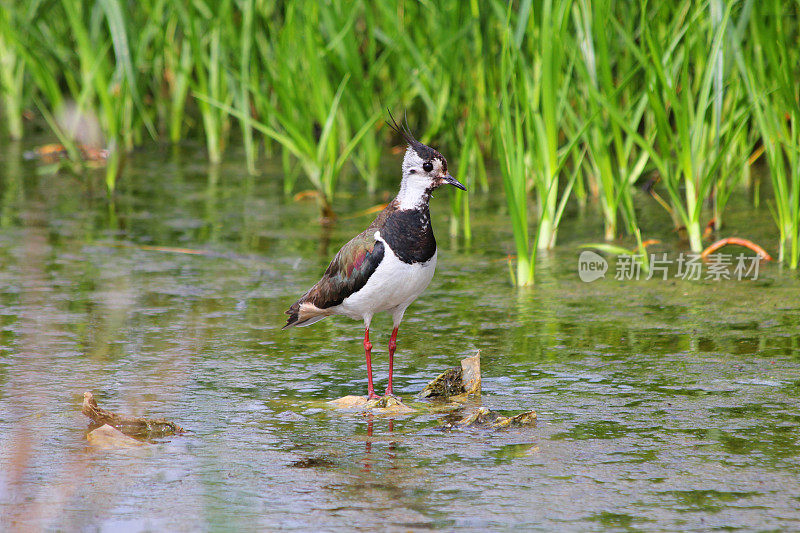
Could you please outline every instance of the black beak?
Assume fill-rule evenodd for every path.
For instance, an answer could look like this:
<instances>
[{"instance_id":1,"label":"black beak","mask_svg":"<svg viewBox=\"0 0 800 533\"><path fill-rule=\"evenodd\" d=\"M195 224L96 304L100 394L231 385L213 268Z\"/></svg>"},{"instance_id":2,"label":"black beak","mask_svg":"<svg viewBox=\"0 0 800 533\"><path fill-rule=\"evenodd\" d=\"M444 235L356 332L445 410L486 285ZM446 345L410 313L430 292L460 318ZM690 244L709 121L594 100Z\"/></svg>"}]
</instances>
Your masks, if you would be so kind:
<instances>
[{"instance_id":1,"label":"black beak","mask_svg":"<svg viewBox=\"0 0 800 533\"><path fill-rule=\"evenodd\" d=\"M466 191L466 187L462 184L454 177L448 173L443 178L444 182L445 182L459 189Z\"/></svg>"}]
</instances>

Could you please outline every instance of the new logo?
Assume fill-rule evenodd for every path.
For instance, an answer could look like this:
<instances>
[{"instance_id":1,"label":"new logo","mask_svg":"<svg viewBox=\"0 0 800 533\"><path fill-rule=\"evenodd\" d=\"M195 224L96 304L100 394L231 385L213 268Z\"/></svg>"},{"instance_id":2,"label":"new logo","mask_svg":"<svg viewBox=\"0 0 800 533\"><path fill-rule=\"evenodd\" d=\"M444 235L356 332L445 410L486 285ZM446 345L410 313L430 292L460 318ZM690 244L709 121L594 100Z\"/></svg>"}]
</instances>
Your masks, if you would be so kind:
<instances>
[{"instance_id":1,"label":"new logo","mask_svg":"<svg viewBox=\"0 0 800 533\"><path fill-rule=\"evenodd\" d=\"M608 269L608 263L602 256L592 251L587 250L580 253L578 264L578 270L579 278L584 282L591 282L603 277Z\"/></svg>"}]
</instances>

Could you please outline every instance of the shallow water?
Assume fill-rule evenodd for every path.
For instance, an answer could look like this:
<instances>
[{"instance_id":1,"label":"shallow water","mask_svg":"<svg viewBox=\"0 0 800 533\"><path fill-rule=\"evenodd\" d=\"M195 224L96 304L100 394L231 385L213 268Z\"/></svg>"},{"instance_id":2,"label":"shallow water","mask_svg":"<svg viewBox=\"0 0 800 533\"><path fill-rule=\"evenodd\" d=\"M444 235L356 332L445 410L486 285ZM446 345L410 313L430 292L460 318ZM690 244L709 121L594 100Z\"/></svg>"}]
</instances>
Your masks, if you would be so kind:
<instances>
[{"instance_id":1,"label":"shallow water","mask_svg":"<svg viewBox=\"0 0 800 533\"><path fill-rule=\"evenodd\" d=\"M539 415L537 427L494 432L480 430L442 431L435 414L387 417L335 412L324 407L324 401L366 390L360 324L333 318L307 328L282 332L283 310L317 278L338 246L369 222L369 217L342 218L330 233L318 224L314 204L284 198L275 168L253 179L235 159L210 172L192 150L136 153L122 179L116 204L108 206L99 180L37 174L35 166L18 162L13 146L3 153L0 213L0 524L70 530L365 530L462 529L619 530L800 529L800 413L800 304L797 275L763 264L757 281L614 280L613 269L601 280L586 284L577 277L578 244L600 240L596 210L573 208L561 232L559 249L543 258L534 291L511 288L505 258L513 246L500 197L476 196L472 246L447 236L449 191L438 194L432 208L440 246L439 269L430 288L409 310L400 332L394 391L408 398L439 372L480 348L483 359L483 406L509 413L535 408ZM93 390L101 405L114 411L170 418L191 433L132 450L94 450L85 443L86 419L79 413L83 390ZM742 235L773 248L772 225L766 208L756 212L740 197L734 200L724 235ZM645 235L665 241L655 249L677 255L681 250L661 209L640 198ZM389 318L378 317L373 326L377 387L385 387ZM355 183L336 205L340 214L356 213L381 201L384 196L367 197ZM152 250L147 245L202 250L203 256ZM383 180L386 191L394 189L392 174Z\"/></svg>"}]
</instances>

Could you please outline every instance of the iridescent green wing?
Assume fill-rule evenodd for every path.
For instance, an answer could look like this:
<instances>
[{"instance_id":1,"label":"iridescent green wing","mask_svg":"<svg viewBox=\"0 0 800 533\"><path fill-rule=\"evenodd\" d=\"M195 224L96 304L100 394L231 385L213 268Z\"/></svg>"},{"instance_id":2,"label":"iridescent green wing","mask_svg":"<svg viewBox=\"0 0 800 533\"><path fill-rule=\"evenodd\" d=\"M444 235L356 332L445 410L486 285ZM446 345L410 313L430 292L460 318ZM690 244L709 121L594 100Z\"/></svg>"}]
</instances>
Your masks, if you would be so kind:
<instances>
[{"instance_id":1,"label":"iridescent green wing","mask_svg":"<svg viewBox=\"0 0 800 533\"><path fill-rule=\"evenodd\" d=\"M301 300L310 302L319 308L323 309L341 304L344 299L361 289L372 275L384 256L384 245L381 241L377 241L374 236L375 230L371 227L347 243L342 247L331 262L322 278Z\"/></svg>"}]
</instances>

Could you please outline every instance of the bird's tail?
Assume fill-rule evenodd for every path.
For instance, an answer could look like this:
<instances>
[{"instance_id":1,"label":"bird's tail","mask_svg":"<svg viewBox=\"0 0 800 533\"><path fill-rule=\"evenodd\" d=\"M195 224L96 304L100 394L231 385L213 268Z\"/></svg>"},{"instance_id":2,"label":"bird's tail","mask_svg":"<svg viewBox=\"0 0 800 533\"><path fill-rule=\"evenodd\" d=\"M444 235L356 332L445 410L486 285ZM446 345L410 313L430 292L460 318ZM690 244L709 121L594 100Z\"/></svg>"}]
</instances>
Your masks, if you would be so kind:
<instances>
[{"instance_id":1,"label":"bird's tail","mask_svg":"<svg viewBox=\"0 0 800 533\"><path fill-rule=\"evenodd\" d=\"M315 306L307 304L305 305L300 301L295 303L285 312L289 317L286 324L281 328L284 330L294 326L301 327L310 325L327 317L328 316L324 311L319 309Z\"/></svg>"},{"instance_id":2,"label":"bird's tail","mask_svg":"<svg viewBox=\"0 0 800 533\"><path fill-rule=\"evenodd\" d=\"M296 325L299 319L298 315L299 311L296 304L289 309L284 313L288 315L287 323L280 329L284 330Z\"/></svg>"}]
</instances>

